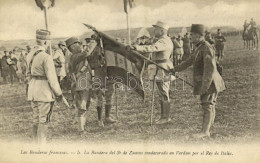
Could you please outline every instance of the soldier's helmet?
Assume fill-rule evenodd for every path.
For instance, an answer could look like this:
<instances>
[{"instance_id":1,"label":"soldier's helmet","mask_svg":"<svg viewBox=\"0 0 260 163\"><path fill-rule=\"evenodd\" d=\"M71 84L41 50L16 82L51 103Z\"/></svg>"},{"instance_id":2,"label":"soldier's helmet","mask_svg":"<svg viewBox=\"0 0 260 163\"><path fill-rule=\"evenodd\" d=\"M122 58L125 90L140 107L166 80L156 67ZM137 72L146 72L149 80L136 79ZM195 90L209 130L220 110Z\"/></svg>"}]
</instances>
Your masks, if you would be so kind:
<instances>
[{"instance_id":1,"label":"soldier's helmet","mask_svg":"<svg viewBox=\"0 0 260 163\"><path fill-rule=\"evenodd\" d=\"M68 48L73 44L77 43L81 43L79 39L80 38L75 37L71 37L65 41L67 48Z\"/></svg>"},{"instance_id":2,"label":"soldier's helmet","mask_svg":"<svg viewBox=\"0 0 260 163\"><path fill-rule=\"evenodd\" d=\"M58 46L62 45L65 46L66 46L65 42L63 41L59 41Z\"/></svg>"}]
</instances>

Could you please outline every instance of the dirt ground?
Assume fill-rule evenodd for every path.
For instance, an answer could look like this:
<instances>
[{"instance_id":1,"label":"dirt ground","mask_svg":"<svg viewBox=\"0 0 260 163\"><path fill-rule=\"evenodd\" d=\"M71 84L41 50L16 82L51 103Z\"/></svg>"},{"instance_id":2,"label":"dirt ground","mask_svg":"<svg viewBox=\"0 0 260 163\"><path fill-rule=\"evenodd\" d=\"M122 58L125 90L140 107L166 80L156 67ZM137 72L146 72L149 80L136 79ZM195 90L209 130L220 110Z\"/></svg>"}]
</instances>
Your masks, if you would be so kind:
<instances>
[{"instance_id":1,"label":"dirt ground","mask_svg":"<svg viewBox=\"0 0 260 163\"><path fill-rule=\"evenodd\" d=\"M77 129L78 125L75 118L76 110L69 110L61 103L57 103L55 107L50 125L48 140L50 143L57 142L63 142L67 143L76 142L140 142L158 142L164 144L170 143L175 144L192 144L205 143L220 144L245 143L259 141L260 136L259 131L260 122L259 109L259 50L248 50L243 48L243 43L240 36L228 37L225 50L225 60L222 62L224 69L223 77L227 86L227 90L219 94L217 102L215 123L212 129L214 136L208 139L196 141L187 137L192 134L199 131L202 123L202 111L199 105L199 98L192 95L192 88L187 85L183 88L182 82L177 79L176 84L172 83L171 98L171 114L172 120L169 124L163 125L156 125L150 126L150 112L151 92L146 92L146 97L144 102L140 97L133 92L128 90L118 90L118 111L119 119L118 123L112 124L105 124L104 128L98 127L97 122L96 104L94 99L88 112L88 118L85 134L78 134ZM25 90L25 85L17 83L13 85L7 84L0 84L0 140L7 141L14 141L30 142L32 138L31 128L32 110L28 101L26 101ZM179 74L190 81L192 81L191 68ZM154 119L159 117L159 111L158 94L156 94L156 103ZM115 105L111 114L115 117ZM70 95L66 95L68 99Z\"/></svg>"}]
</instances>

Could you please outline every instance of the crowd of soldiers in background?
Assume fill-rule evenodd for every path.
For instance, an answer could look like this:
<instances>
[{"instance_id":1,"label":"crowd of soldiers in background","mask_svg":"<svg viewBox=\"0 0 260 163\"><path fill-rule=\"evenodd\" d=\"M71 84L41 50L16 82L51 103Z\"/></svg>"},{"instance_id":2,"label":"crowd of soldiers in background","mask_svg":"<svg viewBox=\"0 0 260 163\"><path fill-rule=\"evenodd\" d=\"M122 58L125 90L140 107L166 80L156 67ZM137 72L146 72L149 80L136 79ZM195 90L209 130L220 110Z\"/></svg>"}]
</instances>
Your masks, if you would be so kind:
<instances>
[{"instance_id":1,"label":"crowd of soldiers in background","mask_svg":"<svg viewBox=\"0 0 260 163\"><path fill-rule=\"evenodd\" d=\"M20 83L26 83L26 55L30 52L32 47L26 45L26 48L17 50L15 49L9 51L5 49L3 55L0 59L0 63L1 77L3 78L3 82L13 84L14 80ZM69 71L68 67L71 54L67 48L64 41L60 41L57 45L52 45L52 54L56 70L56 73L62 89L65 91L70 91L70 84L69 79L67 75ZM171 38L174 44L174 48L172 57L174 65L177 65L188 58L192 52L193 48L192 44L190 41L190 34L187 32L183 37L180 33L176 36L172 36ZM216 56L218 61L223 60L224 52L224 43L226 40L222 33L220 29L218 29L216 34L213 35L211 32L205 31L205 39L216 48ZM155 39L150 37L150 35L144 34L141 36L139 36L133 44L143 45L147 45L151 44L156 41ZM81 48L85 49L91 39L91 38L84 40ZM122 43L126 45L126 39L115 38L115 40Z\"/></svg>"}]
</instances>

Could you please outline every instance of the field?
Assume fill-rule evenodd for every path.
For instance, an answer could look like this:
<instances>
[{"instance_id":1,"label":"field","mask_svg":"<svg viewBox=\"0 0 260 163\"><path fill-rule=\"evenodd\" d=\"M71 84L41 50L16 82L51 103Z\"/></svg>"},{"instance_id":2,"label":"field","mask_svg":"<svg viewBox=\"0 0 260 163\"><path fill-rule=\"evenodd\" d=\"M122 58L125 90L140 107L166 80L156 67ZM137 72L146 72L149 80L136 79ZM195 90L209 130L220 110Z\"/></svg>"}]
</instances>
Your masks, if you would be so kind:
<instances>
[{"instance_id":1,"label":"field","mask_svg":"<svg viewBox=\"0 0 260 163\"><path fill-rule=\"evenodd\" d=\"M224 92L220 93L217 102L216 119L212 129L214 136L208 139L202 140L190 140L188 136L200 130L202 119L202 111L199 105L199 98L192 95L192 88L187 85L183 88L181 80L176 80L176 86L173 82L171 93L171 114L172 120L169 124L163 125L156 125L150 126L150 112L151 92L146 92L146 97L144 102L134 92L126 90L118 90L117 96L118 100L119 119L118 123L112 124L105 124L104 128L98 127L97 122L96 104L94 99L88 112L88 118L85 134L78 134L77 129L78 125L75 118L76 111L67 109L62 103L57 103L55 107L50 125L48 140L49 143L62 142L68 143L79 142L95 142L100 143L107 142L135 142L140 143L147 142L151 143L156 142L163 144L196 144L203 143L222 144L245 143L259 141L260 136L259 132L260 127L259 102L259 50L248 50L243 48L243 43L240 36L227 37L224 62L222 62L224 69L223 77L225 81L227 88ZM31 127L32 112L30 105L25 96L25 85L17 83L13 85L0 85L0 140L9 142L10 141L30 142L32 138ZM178 75L185 77L187 76L187 80L192 81L191 68ZM156 94L156 104L154 118L159 118L159 109L158 94ZM115 105L112 114L115 118ZM70 95L66 95L68 99Z\"/></svg>"}]
</instances>

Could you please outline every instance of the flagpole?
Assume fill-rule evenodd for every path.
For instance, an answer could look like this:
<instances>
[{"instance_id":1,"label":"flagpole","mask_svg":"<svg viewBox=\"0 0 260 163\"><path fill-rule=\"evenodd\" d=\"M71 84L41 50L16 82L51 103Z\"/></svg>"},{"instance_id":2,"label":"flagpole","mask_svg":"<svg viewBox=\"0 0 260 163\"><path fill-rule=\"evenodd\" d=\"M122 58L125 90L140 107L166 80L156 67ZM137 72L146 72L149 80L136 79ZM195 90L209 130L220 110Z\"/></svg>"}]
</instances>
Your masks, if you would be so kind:
<instances>
[{"instance_id":1,"label":"flagpole","mask_svg":"<svg viewBox=\"0 0 260 163\"><path fill-rule=\"evenodd\" d=\"M131 37L130 33L131 35L130 29L129 16L129 15L130 14L126 13L127 26L128 38L128 45L131 45L131 38L130 35Z\"/></svg>"},{"instance_id":2,"label":"flagpole","mask_svg":"<svg viewBox=\"0 0 260 163\"><path fill-rule=\"evenodd\" d=\"M48 25L48 16L46 7L44 5L44 9L43 7L44 11L45 25L47 32L49 30ZM51 44L51 40L49 43L49 53L52 57L52 51Z\"/></svg>"}]
</instances>

